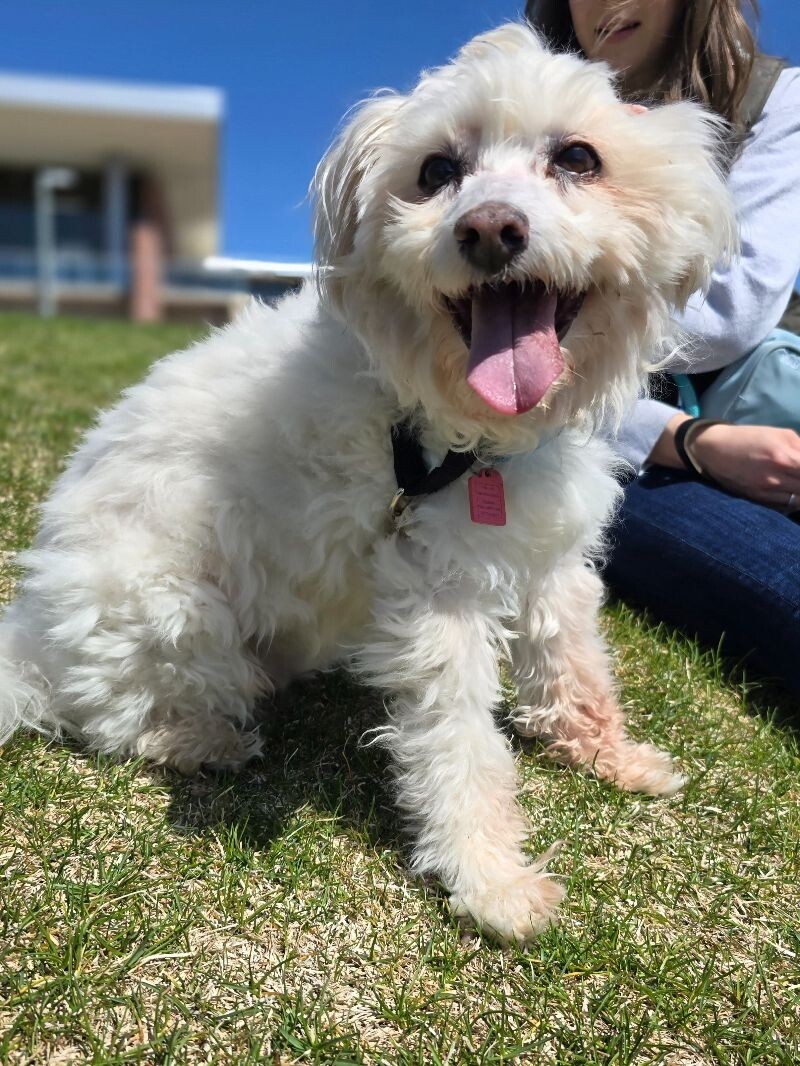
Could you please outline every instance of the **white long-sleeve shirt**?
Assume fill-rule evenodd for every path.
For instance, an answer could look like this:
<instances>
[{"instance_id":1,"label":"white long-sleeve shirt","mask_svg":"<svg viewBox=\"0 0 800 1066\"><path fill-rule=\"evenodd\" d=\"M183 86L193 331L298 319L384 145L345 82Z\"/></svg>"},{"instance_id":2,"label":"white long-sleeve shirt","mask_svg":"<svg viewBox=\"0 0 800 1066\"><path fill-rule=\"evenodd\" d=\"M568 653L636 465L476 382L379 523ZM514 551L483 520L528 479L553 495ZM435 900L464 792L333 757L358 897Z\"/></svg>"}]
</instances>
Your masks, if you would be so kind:
<instances>
[{"instance_id":1,"label":"white long-sleeve shirt","mask_svg":"<svg viewBox=\"0 0 800 1066\"><path fill-rule=\"evenodd\" d=\"M707 297L691 296L686 311L675 319L692 340L686 355L675 354L667 368L676 372L699 372L723 368L753 350L777 325L787 305L800 270L800 67L783 70L729 175L729 186L735 202L740 233L741 253L730 265L716 269ZM676 409L656 400L642 398L624 422L616 441L617 450L639 470Z\"/></svg>"}]
</instances>

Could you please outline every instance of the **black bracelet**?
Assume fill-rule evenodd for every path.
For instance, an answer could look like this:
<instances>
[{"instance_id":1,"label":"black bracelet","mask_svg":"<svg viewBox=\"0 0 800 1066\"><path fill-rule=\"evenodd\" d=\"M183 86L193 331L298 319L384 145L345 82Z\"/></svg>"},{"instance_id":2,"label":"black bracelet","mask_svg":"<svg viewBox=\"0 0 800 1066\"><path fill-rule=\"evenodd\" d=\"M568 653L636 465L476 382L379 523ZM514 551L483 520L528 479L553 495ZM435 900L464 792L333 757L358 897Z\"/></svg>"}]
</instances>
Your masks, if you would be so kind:
<instances>
[{"instance_id":1,"label":"black bracelet","mask_svg":"<svg viewBox=\"0 0 800 1066\"><path fill-rule=\"evenodd\" d=\"M691 418L682 422L675 431L674 438L675 449L684 467L690 472L694 473L704 480L714 484L714 479L708 475L691 450L692 441L697 432L709 426L719 424L730 424L722 420L698 418Z\"/></svg>"}]
</instances>

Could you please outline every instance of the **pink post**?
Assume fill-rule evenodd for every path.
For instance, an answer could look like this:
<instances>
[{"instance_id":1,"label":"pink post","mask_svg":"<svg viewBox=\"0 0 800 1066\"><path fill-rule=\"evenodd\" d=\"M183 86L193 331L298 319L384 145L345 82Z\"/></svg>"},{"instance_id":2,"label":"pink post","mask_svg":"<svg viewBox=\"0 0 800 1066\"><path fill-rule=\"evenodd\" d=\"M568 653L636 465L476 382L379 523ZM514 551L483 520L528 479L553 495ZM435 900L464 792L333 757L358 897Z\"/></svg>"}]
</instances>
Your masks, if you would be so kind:
<instances>
[{"instance_id":1,"label":"pink post","mask_svg":"<svg viewBox=\"0 0 800 1066\"><path fill-rule=\"evenodd\" d=\"M162 285L163 251L160 229L154 220L140 220L131 227L131 277L130 310L133 321L148 322L160 321L162 317Z\"/></svg>"}]
</instances>

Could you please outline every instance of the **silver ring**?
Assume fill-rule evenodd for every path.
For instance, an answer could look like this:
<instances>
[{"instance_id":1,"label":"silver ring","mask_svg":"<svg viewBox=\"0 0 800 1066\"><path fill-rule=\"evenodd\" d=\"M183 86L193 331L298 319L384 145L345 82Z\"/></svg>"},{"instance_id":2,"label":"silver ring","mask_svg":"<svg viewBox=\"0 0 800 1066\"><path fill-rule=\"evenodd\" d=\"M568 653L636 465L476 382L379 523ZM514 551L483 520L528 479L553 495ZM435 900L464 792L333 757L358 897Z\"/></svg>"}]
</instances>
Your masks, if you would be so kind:
<instances>
[{"instance_id":1,"label":"silver ring","mask_svg":"<svg viewBox=\"0 0 800 1066\"><path fill-rule=\"evenodd\" d=\"M786 507L789 511L794 508L796 497L794 493L791 493L787 501Z\"/></svg>"}]
</instances>

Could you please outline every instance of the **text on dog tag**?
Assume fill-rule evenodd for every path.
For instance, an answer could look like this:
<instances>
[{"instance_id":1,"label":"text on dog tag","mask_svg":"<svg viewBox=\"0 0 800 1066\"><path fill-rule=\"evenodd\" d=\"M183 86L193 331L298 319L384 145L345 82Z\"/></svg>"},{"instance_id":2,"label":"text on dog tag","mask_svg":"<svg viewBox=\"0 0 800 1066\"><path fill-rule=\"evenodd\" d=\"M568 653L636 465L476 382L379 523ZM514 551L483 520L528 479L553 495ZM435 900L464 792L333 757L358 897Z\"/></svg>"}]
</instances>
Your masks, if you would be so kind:
<instances>
[{"instance_id":1,"label":"text on dog tag","mask_svg":"<svg viewBox=\"0 0 800 1066\"><path fill-rule=\"evenodd\" d=\"M501 526L506 525L506 517L504 487L503 479L499 471L493 468L487 468L470 477L468 483L470 510L470 516L473 523Z\"/></svg>"}]
</instances>

